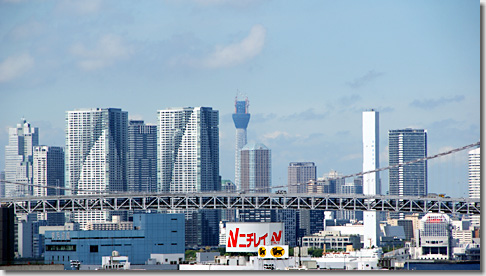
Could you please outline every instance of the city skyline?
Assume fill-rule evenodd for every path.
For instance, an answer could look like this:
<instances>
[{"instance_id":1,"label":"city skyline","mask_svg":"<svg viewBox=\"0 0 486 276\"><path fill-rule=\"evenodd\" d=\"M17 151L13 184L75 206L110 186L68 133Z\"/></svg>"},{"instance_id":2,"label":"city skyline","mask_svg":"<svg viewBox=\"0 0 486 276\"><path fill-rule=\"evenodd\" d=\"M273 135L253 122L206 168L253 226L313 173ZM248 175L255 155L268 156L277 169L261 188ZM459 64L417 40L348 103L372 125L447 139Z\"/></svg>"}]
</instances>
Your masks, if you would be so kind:
<instances>
[{"instance_id":1,"label":"city skyline","mask_svg":"<svg viewBox=\"0 0 486 276\"><path fill-rule=\"evenodd\" d=\"M226 1L163 1L155 3L109 2L94 0L81 3L67 1L0 3L0 97L0 156L4 156L8 138L8 127L13 127L23 116L35 127L39 127L39 144L64 147L65 131L64 111L87 107L116 107L128 112L130 117L156 125L157 110L173 106L209 106L220 112L220 174L224 180L234 177L234 125L232 121L233 101L238 89L251 99L252 122L248 128L248 142L262 142L272 150L272 185L286 185L287 167L290 162L315 162L318 177L333 169L344 174L361 171L361 112L373 107L380 112L380 166L388 165L387 131L391 129L418 128L428 130L428 151L431 155L478 141L480 136L479 49L479 7L476 1L410 1L404 2L376 1L336 3L325 1L312 1L301 3L251 0L234 3ZM468 195L467 153L463 153L450 166L442 169L455 172L452 182L441 185L439 176L429 175L429 191L459 197ZM388 174L381 174L382 194L388 190ZM429 162L429 173L441 165ZM4 158L0 158L0 171L4 168Z\"/></svg>"}]
</instances>

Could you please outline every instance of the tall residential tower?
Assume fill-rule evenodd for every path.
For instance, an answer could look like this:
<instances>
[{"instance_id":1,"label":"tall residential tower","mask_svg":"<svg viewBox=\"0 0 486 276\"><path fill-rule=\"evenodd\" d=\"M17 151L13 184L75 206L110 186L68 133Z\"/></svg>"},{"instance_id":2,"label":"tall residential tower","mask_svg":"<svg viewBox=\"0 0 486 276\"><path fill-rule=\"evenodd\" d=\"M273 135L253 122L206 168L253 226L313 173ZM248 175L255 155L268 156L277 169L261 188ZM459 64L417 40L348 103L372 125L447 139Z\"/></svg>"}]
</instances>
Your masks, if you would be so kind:
<instances>
[{"instance_id":1,"label":"tall residential tower","mask_svg":"<svg viewBox=\"0 0 486 276\"><path fill-rule=\"evenodd\" d=\"M214 110L210 107L185 107L183 108L171 108L158 111L157 146L157 161L158 190L159 192L184 193L212 191L219 191L221 186L219 175L219 115L217 110Z\"/></svg>"},{"instance_id":2,"label":"tall residential tower","mask_svg":"<svg viewBox=\"0 0 486 276\"><path fill-rule=\"evenodd\" d=\"M53 187L64 188L64 166L65 162L64 155L64 151L62 147L48 146L35 146L33 150L33 182L36 186L33 187L33 195L36 196L64 195L64 190L52 188Z\"/></svg>"},{"instance_id":3,"label":"tall residential tower","mask_svg":"<svg viewBox=\"0 0 486 276\"><path fill-rule=\"evenodd\" d=\"M271 193L271 150L261 143L249 143L242 148L240 152L240 163L241 167L240 174L240 189L247 193ZM256 209L254 210L238 210L238 216L240 221L251 222L268 222L275 221L275 216L276 212L273 210L262 210Z\"/></svg>"},{"instance_id":4,"label":"tall residential tower","mask_svg":"<svg viewBox=\"0 0 486 276\"><path fill-rule=\"evenodd\" d=\"M248 112L249 102L247 97L244 101L239 101L237 96L235 99L235 113L232 115L236 130L235 159L235 183L238 190L242 189L241 188L240 177L240 170L241 172L240 163L240 151L247 143L247 127L250 119L250 115Z\"/></svg>"},{"instance_id":5,"label":"tall residential tower","mask_svg":"<svg viewBox=\"0 0 486 276\"><path fill-rule=\"evenodd\" d=\"M427 157L427 131L423 129L414 129L409 128L398 130L389 130L389 165L392 166ZM422 161L401 167L391 168L389 172L389 194L400 196L425 196L427 193L427 161Z\"/></svg>"},{"instance_id":6,"label":"tall residential tower","mask_svg":"<svg viewBox=\"0 0 486 276\"><path fill-rule=\"evenodd\" d=\"M469 178L468 176L469 182L469 198L481 198L480 192L481 178L481 159L480 147L469 151ZM480 226L480 215L473 215L471 218L471 224L474 226Z\"/></svg>"},{"instance_id":7,"label":"tall residential tower","mask_svg":"<svg viewBox=\"0 0 486 276\"><path fill-rule=\"evenodd\" d=\"M73 194L94 194L127 191L127 166L128 144L128 113L116 108L93 108L91 109L78 109L66 112L66 123L65 174L66 188L74 189ZM75 212L74 217L75 221L80 223L81 228L85 228L88 222L106 222L109 213L101 211L93 211L91 212Z\"/></svg>"},{"instance_id":8,"label":"tall residential tower","mask_svg":"<svg viewBox=\"0 0 486 276\"><path fill-rule=\"evenodd\" d=\"M317 180L316 173L316 167L314 162L290 162L288 168L288 193L307 193L307 182L311 180Z\"/></svg>"},{"instance_id":9,"label":"tall residential tower","mask_svg":"<svg viewBox=\"0 0 486 276\"><path fill-rule=\"evenodd\" d=\"M182 193L221 191L221 182L219 174L219 112L209 107L184 107L182 108L170 108L158 111L157 142L157 160L158 192ZM190 247L203 246L216 246L219 242L218 236L220 216L220 210L201 210L197 211L185 210L173 210L177 212L184 212L186 216L186 246Z\"/></svg>"}]
</instances>

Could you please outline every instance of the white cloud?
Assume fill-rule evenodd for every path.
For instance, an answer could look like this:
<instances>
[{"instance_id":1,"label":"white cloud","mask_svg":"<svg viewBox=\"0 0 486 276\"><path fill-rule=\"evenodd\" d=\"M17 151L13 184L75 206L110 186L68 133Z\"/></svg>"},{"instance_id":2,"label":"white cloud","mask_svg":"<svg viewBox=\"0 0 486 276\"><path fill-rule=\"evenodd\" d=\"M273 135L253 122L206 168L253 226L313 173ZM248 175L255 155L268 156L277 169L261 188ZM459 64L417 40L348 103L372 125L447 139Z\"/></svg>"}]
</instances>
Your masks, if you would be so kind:
<instances>
[{"instance_id":1,"label":"white cloud","mask_svg":"<svg viewBox=\"0 0 486 276\"><path fill-rule=\"evenodd\" d=\"M261 25L254 25L250 31L249 35L240 42L224 46L217 46L215 50L200 62L203 67L214 68L229 67L243 63L257 56L262 50L264 46L266 34L265 28Z\"/></svg>"},{"instance_id":2,"label":"white cloud","mask_svg":"<svg viewBox=\"0 0 486 276\"><path fill-rule=\"evenodd\" d=\"M196 4L204 6L226 6L241 7L245 7L250 6L261 1L257 0L237 0L239 1L231 0L193 0Z\"/></svg>"},{"instance_id":3,"label":"white cloud","mask_svg":"<svg viewBox=\"0 0 486 276\"><path fill-rule=\"evenodd\" d=\"M140 114L129 114L129 120L143 120L143 116Z\"/></svg>"},{"instance_id":4,"label":"white cloud","mask_svg":"<svg viewBox=\"0 0 486 276\"><path fill-rule=\"evenodd\" d=\"M83 44L77 43L71 47L71 53L76 56L82 58L77 64L83 69L89 71L98 69L103 68L109 66L113 64L118 60L127 58L131 55L132 51L131 47L123 44L122 38L116 35L109 34L104 36L99 40L94 48L90 50L86 48Z\"/></svg>"},{"instance_id":5,"label":"white cloud","mask_svg":"<svg viewBox=\"0 0 486 276\"><path fill-rule=\"evenodd\" d=\"M31 20L16 26L10 31L9 36L16 40L19 40L33 37L41 35L44 31L45 27L41 22L35 20Z\"/></svg>"},{"instance_id":6,"label":"white cloud","mask_svg":"<svg viewBox=\"0 0 486 276\"><path fill-rule=\"evenodd\" d=\"M274 131L274 132L263 134L263 139L266 140L273 140L279 138L288 138L293 137L290 134L284 131Z\"/></svg>"},{"instance_id":7,"label":"white cloud","mask_svg":"<svg viewBox=\"0 0 486 276\"><path fill-rule=\"evenodd\" d=\"M9 57L0 63L0 83L10 81L22 75L34 66L34 59L27 53L26 53L16 56Z\"/></svg>"},{"instance_id":8,"label":"white cloud","mask_svg":"<svg viewBox=\"0 0 486 276\"><path fill-rule=\"evenodd\" d=\"M351 153L353 154L349 154L344 156L340 158L340 161L345 161L358 160L362 159L362 154L360 153Z\"/></svg>"},{"instance_id":9,"label":"white cloud","mask_svg":"<svg viewBox=\"0 0 486 276\"><path fill-rule=\"evenodd\" d=\"M65 13L73 13L81 15L84 15L98 12L101 8L102 0L85 0L81 1L73 0L64 0L60 2L59 3L56 9L58 12Z\"/></svg>"}]
</instances>

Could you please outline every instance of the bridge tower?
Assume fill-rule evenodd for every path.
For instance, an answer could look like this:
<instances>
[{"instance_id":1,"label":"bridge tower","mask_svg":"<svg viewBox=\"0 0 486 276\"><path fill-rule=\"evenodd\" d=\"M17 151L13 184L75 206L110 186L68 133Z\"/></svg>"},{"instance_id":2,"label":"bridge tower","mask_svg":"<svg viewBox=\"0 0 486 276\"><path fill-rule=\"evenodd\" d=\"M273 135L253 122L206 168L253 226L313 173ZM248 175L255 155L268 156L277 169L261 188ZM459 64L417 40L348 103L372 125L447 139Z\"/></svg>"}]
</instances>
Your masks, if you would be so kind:
<instances>
[{"instance_id":1,"label":"bridge tower","mask_svg":"<svg viewBox=\"0 0 486 276\"><path fill-rule=\"evenodd\" d=\"M379 113L372 109L371 110L363 112L362 117L363 149L363 172L375 170L379 168ZM364 240L364 247L379 246L380 229L379 224L379 212L373 211L363 211L363 222L365 227ZM378 172L363 174L363 194L368 195L376 195L381 193L381 184Z\"/></svg>"}]
</instances>

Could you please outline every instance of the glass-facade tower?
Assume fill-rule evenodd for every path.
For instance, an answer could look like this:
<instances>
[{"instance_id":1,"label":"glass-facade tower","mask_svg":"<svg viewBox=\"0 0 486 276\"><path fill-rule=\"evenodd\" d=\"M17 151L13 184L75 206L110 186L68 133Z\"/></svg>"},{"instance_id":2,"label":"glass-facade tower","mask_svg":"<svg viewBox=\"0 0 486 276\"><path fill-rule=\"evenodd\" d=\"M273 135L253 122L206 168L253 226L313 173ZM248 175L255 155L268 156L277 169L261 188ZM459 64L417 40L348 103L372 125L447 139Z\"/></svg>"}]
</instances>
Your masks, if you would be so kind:
<instances>
[{"instance_id":1,"label":"glass-facade tower","mask_svg":"<svg viewBox=\"0 0 486 276\"><path fill-rule=\"evenodd\" d=\"M427 131L423 129L409 129L389 130L389 165L392 166L423 158L427 157ZM389 194L400 196L423 196L427 194L427 161L421 161L409 165L392 168L389 171Z\"/></svg>"},{"instance_id":2,"label":"glass-facade tower","mask_svg":"<svg viewBox=\"0 0 486 276\"><path fill-rule=\"evenodd\" d=\"M130 120L128 127L128 192L157 192L157 129L156 125L150 125L144 124L144 121L134 120Z\"/></svg>"}]
</instances>

